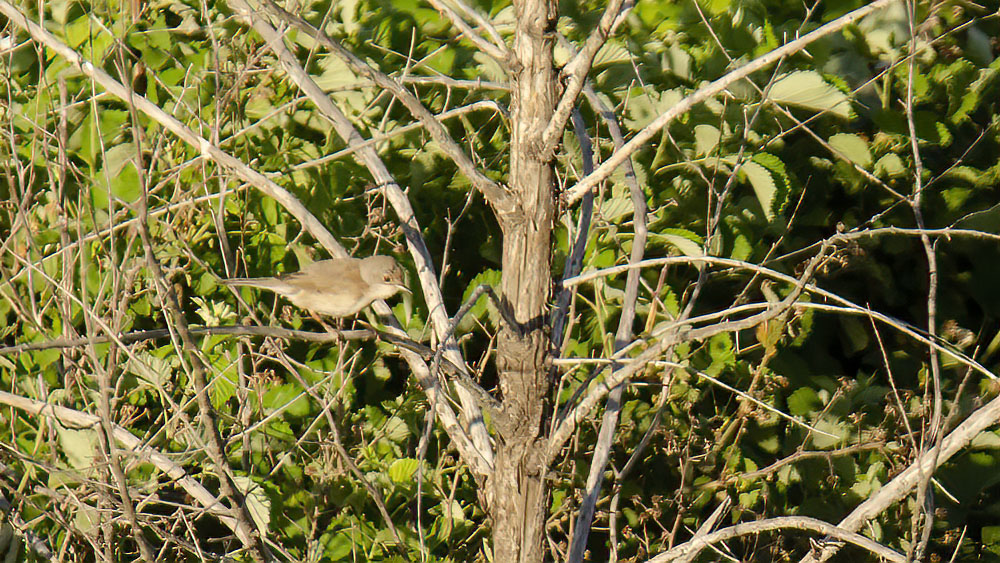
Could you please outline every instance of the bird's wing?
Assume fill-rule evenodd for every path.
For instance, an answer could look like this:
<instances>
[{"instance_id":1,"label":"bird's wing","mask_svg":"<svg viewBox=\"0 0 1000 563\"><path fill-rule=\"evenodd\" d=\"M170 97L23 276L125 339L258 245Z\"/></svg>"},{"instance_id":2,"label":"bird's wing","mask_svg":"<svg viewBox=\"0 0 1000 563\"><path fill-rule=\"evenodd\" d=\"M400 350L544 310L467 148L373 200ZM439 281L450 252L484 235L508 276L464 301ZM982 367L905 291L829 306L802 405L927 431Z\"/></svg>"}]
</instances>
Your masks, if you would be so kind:
<instances>
[{"instance_id":1,"label":"bird's wing","mask_svg":"<svg viewBox=\"0 0 1000 563\"><path fill-rule=\"evenodd\" d=\"M353 259L327 259L309 264L300 271L281 277L305 292L329 293L337 288L350 283L358 284L362 283L358 261Z\"/></svg>"}]
</instances>

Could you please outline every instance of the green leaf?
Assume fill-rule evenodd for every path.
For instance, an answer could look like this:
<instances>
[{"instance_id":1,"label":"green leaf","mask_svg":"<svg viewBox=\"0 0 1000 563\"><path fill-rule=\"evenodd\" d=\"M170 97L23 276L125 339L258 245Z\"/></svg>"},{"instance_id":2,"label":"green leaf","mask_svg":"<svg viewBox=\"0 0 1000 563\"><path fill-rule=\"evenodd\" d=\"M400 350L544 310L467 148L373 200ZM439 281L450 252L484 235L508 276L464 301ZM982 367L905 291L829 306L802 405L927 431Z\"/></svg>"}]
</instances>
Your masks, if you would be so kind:
<instances>
[{"instance_id":1,"label":"green leaf","mask_svg":"<svg viewBox=\"0 0 1000 563\"><path fill-rule=\"evenodd\" d=\"M89 534L96 533L101 523L101 514L99 510L85 503L75 504L76 508L73 520L73 524L75 529L84 534Z\"/></svg>"},{"instance_id":2,"label":"green leaf","mask_svg":"<svg viewBox=\"0 0 1000 563\"><path fill-rule=\"evenodd\" d=\"M409 428L404 420L397 416L393 416L386 421L382 429L386 437L393 442L399 443L405 441L410 437L411 433Z\"/></svg>"},{"instance_id":3,"label":"green leaf","mask_svg":"<svg viewBox=\"0 0 1000 563\"><path fill-rule=\"evenodd\" d=\"M475 321L487 319L494 327L499 326L499 313L488 296L484 294L480 296L476 303L459 323L459 331L466 332L470 330L475 326ZM463 304L469 300L477 287L484 284L492 287L496 292L500 284L501 274L500 270L486 270L475 277L469 284L464 292L462 300Z\"/></svg>"},{"instance_id":4,"label":"green leaf","mask_svg":"<svg viewBox=\"0 0 1000 563\"><path fill-rule=\"evenodd\" d=\"M301 388L295 384L290 383L271 387L265 394L263 400L264 413L270 414L280 409L284 412L292 416L304 416L308 415L310 411L309 400L307 396L301 392ZM213 380L213 385L217 384Z\"/></svg>"},{"instance_id":5,"label":"green leaf","mask_svg":"<svg viewBox=\"0 0 1000 563\"><path fill-rule=\"evenodd\" d=\"M761 206L766 218L770 221L776 217L773 209L776 201L776 196L778 189L771 174L764 166L752 161L744 162L744 164L741 169L742 173L747 177L754 191L756 197Z\"/></svg>"},{"instance_id":6,"label":"green leaf","mask_svg":"<svg viewBox=\"0 0 1000 563\"><path fill-rule=\"evenodd\" d=\"M593 65L595 69L600 66L617 63L630 63L632 59L631 55L626 48L616 41L610 40L603 45L594 58Z\"/></svg>"},{"instance_id":7,"label":"green leaf","mask_svg":"<svg viewBox=\"0 0 1000 563\"><path fill-rule=\"evenodd\" d=\"M851 118L853 113L848 96L833 86L827 83L820 74L814 71L796 71L787 74L778 79L773 85L769 93L769 97L773 102L796 106L815 111L825 111L846 119Z\"/></svg>"},{"instance_id":8,"label":"green leaf","mask_svg":"<svg viewBox=\"0 0 1000 563\"><path fill-rule=\"evenodd\" d=\"M797 416L804 417L821 410L823 405L815 390L806 387L802 387L793 392L787 399L787 403L790 414Z\"/></svg>"},{"instance_id":9,"label":"green leaf","mask_svg":"<svg viewBox=\"0 0 1000 563\"><path fill-rule=\"evenodd\" d=\"M996 545L1000 544L1000 526L984 526L981 530L981 535L983 543L989 545Z\"/></svg>"},{"instance_id":10,"label":"green leaf","mask_svg":"<svg viewBox=\"0 0 1000 563\"><path fill-rule=\"evenodd\" d=\"M632 130L638 130L646 126L657 117L675 105L683 98L683 94L677 89L660 92L649 89L635 89L629 98L626 114L625 122Z\"/></svg>"},{"instance_id":11,"label":"green leaf","mask_svg":"<svg viewBox=\"0 0 1000 563\"><path fill-rule=\"evenodd\" d=\"M983 231L989 233L1000 234L1000 203L985 210L969 214L954 223L954 227L957 228Z\"/></svg>"},{"instance_id":12,"label":"green leaf","mask_svg":"<svg viewBox=\"0 0 1000 563\"><path fill-rule=\"evenodd\" d=\"M412 458L402 458L394 461L390 466L388 470L388 474L391 480L396 483L402 483L411 481L419 466L419 461Z\"/></svg>"},{"instance_id":13,"label":"green leaf","mask_svg":"<svg viewBox=\"0 0 1000 563\"><path fill-rule=\"evenodd\" d=\"M882 157L875 163L874 172L878 177L896 177L905 175L907 171L905 165L900 157L894 153L888 153Z\"/></svg>"},{"instance_id":14,"label":"green leaf","mask_svg":"<svg viewBox=\"0 0 1000 563\"><path fill-rule=\"evenodd\" d=\"M827 142L846 159L866 169L870 167L872 160L872 156L867 142L858 135L843 133L832 135Z\"/></svg>"},{"instance_id":15,"label":"green leaf","mask_svg":"<svg viewBox=\"0 0 1000 563\"><path fill-rule=\"evenodd\" d=\"M86 469L94 466L94 459L97 454L98 442L98 435L96 430L90 429L73 429L64 427L60 425L55 425L56 431L61 448L70 466L75 469Z\"/></svg>"},{"instance_id":16,"label":"green leaf","mask_svg":"<svg viewBox=\"0 0 1000 563\"><path fill-rule=\"evenodd\" d=\"M245 496L247 509L260 530L269 530L271 502L263 486L259 485L250 478L243 475L234 475L233 480L235 485Z\"/></svg>"},{"instance_id":17,"label":"green leaf","mask_svg":"<svg viewBox=\"0 0 1000 563\"><path fill-rule=\"evenodd\" d=\"M633 209L631 198L625 195L618 195L603 202L600 208L600 214L605 220L611 223L620 223L621 220L632 213Z\"/></svg>"},{"instance_id":18,"label":"green leaf","mask_svg":"<svg viewBox=\"0 0 1000 563\"><path fill-rule=\"evenodd\" d=\"M649 232L648 236L651 241L663 241L677 248L683 255L691 257L703 256L703 239L696 234L688 230L682 229L667 228Z\"/></svg>"},{"instance_id":19,"label":"green leaf","mask_svg":"<svg viewBox=\"0 0 1000 563\"><path fill-rule=\"evenodd\" d=\"M708 368L705 369L705 373L714 377L719 375L723 370L735 364L735 355L732 340L729 334L723 333L712 336L708 343L708 350L711 363Z\"/></svg>"},{"instance_id":20,"label":"green leaf","mask_svg":"<svg viewBox=\"0 0 1000 563\"><path fill-rule=\"evenodd\" d=\"M713 153L720 142L721 134L718 128L711 125L703 124L695 125L694 133L696 144L696 153L702 156L706 156Z\"/></svg>"}]
</instances>

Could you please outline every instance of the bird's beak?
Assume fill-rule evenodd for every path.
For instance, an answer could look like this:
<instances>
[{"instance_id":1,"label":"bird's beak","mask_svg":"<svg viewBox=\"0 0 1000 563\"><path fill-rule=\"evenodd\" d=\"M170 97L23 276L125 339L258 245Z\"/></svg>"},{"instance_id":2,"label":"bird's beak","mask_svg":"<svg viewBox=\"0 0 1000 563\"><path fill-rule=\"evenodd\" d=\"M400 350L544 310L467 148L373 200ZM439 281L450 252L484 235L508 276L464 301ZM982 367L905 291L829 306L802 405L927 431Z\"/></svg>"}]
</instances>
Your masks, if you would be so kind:
<instances>
[{"instance_id":1,"label":"bird's beak","mask_svg":"<svg viewBox=\"0 0 1000 563\"><path fill-rule=\"evenodd\" d=\"M404 292L408 294L412 295L412 291L407 288L407 287L401 284L399 284L395 286L395 287Z\"/></svg>"}]
</instances>

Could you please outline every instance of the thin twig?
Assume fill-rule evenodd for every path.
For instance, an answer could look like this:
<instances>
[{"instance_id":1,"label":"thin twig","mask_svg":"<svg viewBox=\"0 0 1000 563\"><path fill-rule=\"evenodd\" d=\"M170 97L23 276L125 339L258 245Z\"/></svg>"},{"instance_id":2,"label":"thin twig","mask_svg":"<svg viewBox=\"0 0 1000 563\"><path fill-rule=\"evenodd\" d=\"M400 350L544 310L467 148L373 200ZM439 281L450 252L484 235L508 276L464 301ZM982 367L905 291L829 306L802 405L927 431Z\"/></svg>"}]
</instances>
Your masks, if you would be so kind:
<instances>
[{"instance_id":1,"label":"thin twig","mask_svg":"<svg viewBox=\"0 0 1000 563\"><path fill-rule=\"evenodd\" d=\"M318 42L343 61L355 72L364 76L391 93L420 121L443 152L449 156L459 169L486 198L499 214L512 211L512 199L505 189L482 173L454 140L441 123L412 93L391 77L373 68L327 35L299 17L286 11L270 0L261 0L266 12L283 22L288 23ZM307 91L306 76L295 76L305 72L298 64L292 65L293 57L280 57L283 67L315 103L318 94ZM262 20L244 0L233 0L233 5L243 11L257 31L261 31ZM267 40L270 47L275 50L280 40L273 37Z\"/></svg>"},{"instance_id":2,"label":"thin twig","mask_svg":"<svg viewBox=\"0 0 1000 563\"><path fill-rule=\"evenodd\" d=\"M787 44L756 59L697 90L669 109L636 134L619 150L603 163L593 172L567 191L567 201L571 204L579 200L582 195L610 176L624 160L644 145L664 127L699 103L721 92L738 81L779 60L803 49L814 41L836 32L855 21L890 4L896 0L876 0L870 4L848 13Z\"/></svg>"},{"instance_id":3,"label":"thin twig","mask_svg":"<svg viewBox=\"0 0 1000 563\"><path fill-rule=\"evenodd\" d=\"M440 0L427 0L431 5L442 15L454 24L461 34L471 41L475 46L495 60L503 66L507 66L507 60L509 57L509 51L503 43L498 44L488 41L480 35L454 10L449 6ZM494 29L493 34L498 35Z\"/></svg>"},{"instance_id":4,"label":"thin twig","mask_svg":"<svg viewBox=\"0 0 1000 563\"><path fill-rule=\"evenodd\" d=\"M409 201L375 150L371 146L358 151L358 158L368 169L396 212L416 267L435 333L447 348L446 356L450 362L460 367L466 365L454 342L441 339L449 324L430 255ZM437 377L431 375L419 356L404 350L402 354L421 384L444 426L465 460L476 474L487 475L493 462L493 452L480 410L474 396L461 386L456 389L462 405L462 415L465 425L459 424L455 414L441 395ZM243 0L234 0L234 4L241 6L256 31L261 34L278 57L289 76L312 101L349 146L365 141L350 121L309 76L284 44L283 39L269 23L251 11ZM390 330L402 336L405 334L384 302L376 301L372 306L390 325ZM340 47L318 31L317 40L326 39L332 46ZM470 428L467 437L465 427ZM306 29L312 28L305 22Z\"/></svg>"},{"instance_id":5,"label":"thin twig","mask_svg":"<svg viewBox=\"0 0 1000 563\"><path fill-rule=\"evenodd\" d=\"M1000 396L973 412L929 451L924 452L905 469L871 495L836 525L840 528L849 531L856 531L897 502L910 495L912 490L921 483L926 475L931 474L964 448L977 436L988 428L1000 421ZM801 563L814 563L827 560L839 551L839 546L828 544L821 549L803 558Z\"/></svg>"},{"instance_id":6,"label":"thin twig","mask_svg":"<svg viewBox=\"0 0 1000 563\"><path fill-rule=\"evenodd\" d=\"M868 550L877 556L896 563L902 563L907 560L903 555L864 536L843 528L814 518L802 516L786 516L739 524L710 533L677 546L648 560L647 563L666 563L684 557L690 559L703 549L710 545L741 536L786 529L808 530L830 536Z\"/></svg>"},{"instance_id":7,"label":"thin twig","mask_svg":"<svg viewBox=\"0 0 1000 563\"><path fill-rule=\"evenodd\" d=\"M571 563L582 561L605 471L610 459L610 453L618 423L624 386L624 382L611 389L607 399L605 409L586 484L586 489L580 506L568 557ZM638 183L630 158L623 162L626 182L630 190L633 215L633 241L629 260L629 264L637 264L643 261L648 233L647 224L647 206L644 192ZM634 267L628 272L624 297L614 344L616 353L629 344L632 340L641 270ZM616 147L620 147L624 142L619 132L615 139ZM611 544L616 544L618 539L611 537Z\"/></svg>"}]
</instances>

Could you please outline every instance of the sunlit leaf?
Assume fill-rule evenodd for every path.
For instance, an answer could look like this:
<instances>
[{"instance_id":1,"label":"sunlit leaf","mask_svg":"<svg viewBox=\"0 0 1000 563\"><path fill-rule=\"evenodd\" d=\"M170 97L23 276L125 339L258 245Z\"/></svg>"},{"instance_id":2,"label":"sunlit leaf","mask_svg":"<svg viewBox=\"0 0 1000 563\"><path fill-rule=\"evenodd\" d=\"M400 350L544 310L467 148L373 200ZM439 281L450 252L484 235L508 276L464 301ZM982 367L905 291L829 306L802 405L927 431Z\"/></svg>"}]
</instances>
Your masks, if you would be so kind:
<instances>
[{"instance_id":1,"label":"sunlit leaf","mask_svg":"<svg viewBox=\"0 0 1000 563\"><path fill-rule=\"evenodd\" d=\"M852 117L853 113L848 96L825 81L820 74L814 71L796 71L783 76L776 81L769 92L769 98L774 102L796 106L811 110L828 112L846 119Z\"/></svg>"}]
</instances>

